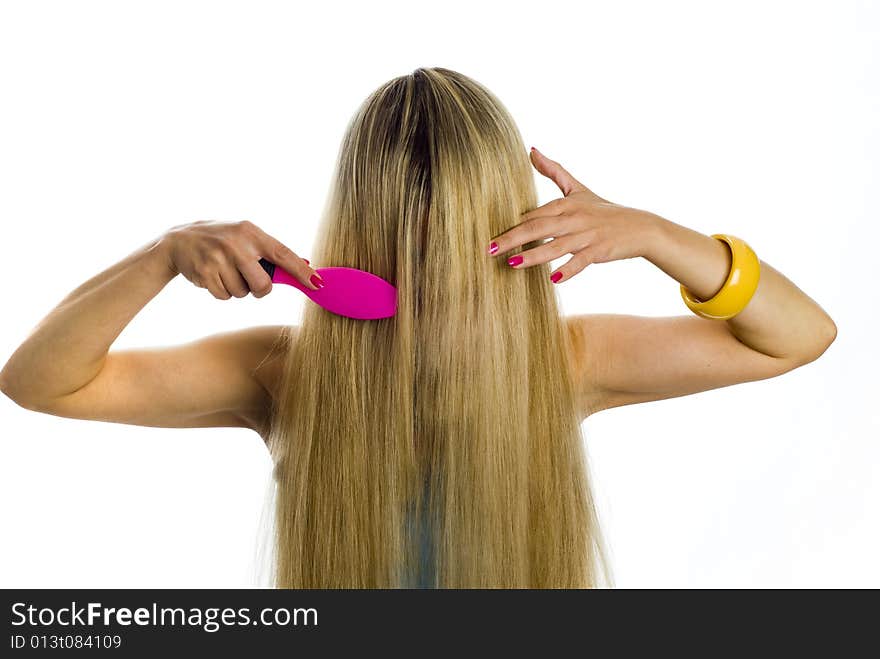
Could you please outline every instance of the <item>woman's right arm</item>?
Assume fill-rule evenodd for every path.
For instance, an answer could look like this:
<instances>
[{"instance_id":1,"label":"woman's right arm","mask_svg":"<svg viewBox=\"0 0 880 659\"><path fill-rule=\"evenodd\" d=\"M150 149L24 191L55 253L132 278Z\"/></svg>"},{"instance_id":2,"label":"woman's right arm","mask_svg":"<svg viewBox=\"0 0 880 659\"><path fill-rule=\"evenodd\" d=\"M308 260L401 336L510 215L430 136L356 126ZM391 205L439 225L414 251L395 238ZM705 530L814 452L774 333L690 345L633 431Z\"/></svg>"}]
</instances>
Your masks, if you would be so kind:
<instances>
[{"instance_id":1,"label":"woman's right arm","mask_svg":"<svg viewBox=\"0 0 880 659\"><path fill-rule=\"evenodd\" d=\"M0 373L0 390L22 407L59 416L161 427L239 426L262 431L271 399L265 379L256 375L283 327L257 327L215 334L183 345L158 348L110 351L110 346L135 315L179 273L218 298L243 297L249 292L260 298L271 290L271 281L258 262L264 256L295 275L306 287L315 288L308 279L315 272L288 248L250 223L199 222L175 227L75 289L42 320L10 358Z\"/></svg>"}]
</instances>

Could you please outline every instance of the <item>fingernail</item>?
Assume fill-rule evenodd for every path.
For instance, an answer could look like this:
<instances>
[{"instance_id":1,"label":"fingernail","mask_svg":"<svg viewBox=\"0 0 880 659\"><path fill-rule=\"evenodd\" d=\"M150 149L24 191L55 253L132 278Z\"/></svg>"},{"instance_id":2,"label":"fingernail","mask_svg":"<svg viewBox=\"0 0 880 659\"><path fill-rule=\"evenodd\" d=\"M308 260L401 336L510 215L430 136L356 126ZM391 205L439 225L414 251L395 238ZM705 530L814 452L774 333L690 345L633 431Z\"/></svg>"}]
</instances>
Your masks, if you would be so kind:
<instances>
[{"instance_id":1,"label":"fingernail","mask_svg":"<svg viewBox=\"0 0 880 659\"><path fill-rule=\"evenodd\" d=\"M553 284L557 283L560 279L562 279L563 275L561 272L555 272L550 278Z\"/></svg>"},{"instance_id":2,"label":"fingernail","mask_svg":"<svg viewBox=\"0 0 880 659\"><path fill-rule=\"evenodd\" d=\"M529 148L531 149L529 150L533 151L537 151L537 149L533 146Z\"/></svg>"},{"instance_id":3,"label":"fingernail","mask_svg":"<svg viewBox=\"0 0 880 659\"><path fill-rule=\"evenodd\" d=\"M323 288L325 284L321 278L316 274L310 276L309 281L315 286L319 289Z\"/></svg>"},{"instance_id":4,"label":"fingernail","mask_svg":"<svg viewBox=\"0 0 880 659\"><path fill-rule=\"evenodd\" d=\"M303 259L306 264L310 264L310 261L307 259Z\"/></svg>"},{"instance_id":5,"label":"fingernail","mask_svg":"<svg viewBox=\"0 0 880 659\"><path fill-rule=\"evenodd\" d=\"M489 246L489 250L488 250L490 255L494 255L498 250L499 248L496 242L491 242Z\"/></svg>"},{"instance_id":6,"label":"fingernail","mask_svg":"<svg viewBox=\"0 0 880 659\"><path fill-rule=\"evenodd\" d=\"M510 257L507 262L511 267L520 265L523 261L523 257L520 255L515 255L517 256Z\"/></svg>"}]
</instances>

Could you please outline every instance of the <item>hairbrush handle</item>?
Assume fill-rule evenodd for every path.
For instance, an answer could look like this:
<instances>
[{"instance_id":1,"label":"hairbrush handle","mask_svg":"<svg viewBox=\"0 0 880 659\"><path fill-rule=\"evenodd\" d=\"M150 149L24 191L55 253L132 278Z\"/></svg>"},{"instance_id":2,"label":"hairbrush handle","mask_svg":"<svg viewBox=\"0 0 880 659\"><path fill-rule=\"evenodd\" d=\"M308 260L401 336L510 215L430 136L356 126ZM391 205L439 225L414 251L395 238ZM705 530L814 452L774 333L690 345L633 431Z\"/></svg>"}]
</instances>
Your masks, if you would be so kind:
<instances>
[{"instance_id":1,"label":"hairbrush handle","mask_svg":"<svg viewBox=\"0 0 880 659\"><path fill-rule=\"evenodd\" d=\"M264 258L260 258L259 263L264 270L272 279L276 268L275 264L270 262Z\"/></svg>"},{"instance_id":2,"label":"hairbrush handle","mask_svg":"<svg viewBox=\"0 0 880 659\"><path fill-rule=\"evenodd\" d=\"M303 292L308 294L312 294L316 292L302 284L300 281L281 267L263 258L259 258L259 264L269 276L273 283L281 283L293 286Z\"/></svg>"}]
</instances>

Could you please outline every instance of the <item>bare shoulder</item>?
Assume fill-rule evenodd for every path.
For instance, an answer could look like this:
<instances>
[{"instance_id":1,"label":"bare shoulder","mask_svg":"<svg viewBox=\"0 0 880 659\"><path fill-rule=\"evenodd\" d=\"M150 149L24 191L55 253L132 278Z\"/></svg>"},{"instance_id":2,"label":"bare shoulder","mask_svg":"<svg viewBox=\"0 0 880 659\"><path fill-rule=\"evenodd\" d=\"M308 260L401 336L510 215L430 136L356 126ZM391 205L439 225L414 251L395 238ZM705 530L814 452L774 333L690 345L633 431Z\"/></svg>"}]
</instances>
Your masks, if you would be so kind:
<instances>
[{"instance_id":1,"label":"bare shoulder","mask_svg":"<svg viewBox=\"0 0 880 659\"><path fill-rule=\"evenodd\" d=\"M267 326L256 328L255 338L257 339L261 358L254 371L254 375L258 381L271 396L273 400L276 398L286 355L290 345L290 341L294 339L298 330L298 326Z\"/></svg>"},{"instance_id":2,"label":"bare shoulder","mask_svg":"<svg viewBox=\"0 0 880 659\"><path fill-rule=\"evenodd\" d=\"M591 320L596 317L588 315L563 316L564 325L568 334L569 358L575 390L576 402L581 420L600 410L604 409L600 388L591 376L596 370L596 363L601 357L601 351L596 350L596 343L590 340L592 334L595 339L595 333L591 333L589 328Z\"/></svg>"},{"instance_id":3,"label":"bare shoulder","mask_svg":"<svg viewBox=\"0 0 880 659\"><path fill-rule=\"evenodd\" d=\"M284 325L250 327L253 348L258 358L252 371L252 375L266 393L266 406L261 410L258 418L253 419L253 428L266 440L268 435L269 414L273 403L279 395L279 388L288 350L298 331L298 326Z\"/></svg>"}]
</instances>

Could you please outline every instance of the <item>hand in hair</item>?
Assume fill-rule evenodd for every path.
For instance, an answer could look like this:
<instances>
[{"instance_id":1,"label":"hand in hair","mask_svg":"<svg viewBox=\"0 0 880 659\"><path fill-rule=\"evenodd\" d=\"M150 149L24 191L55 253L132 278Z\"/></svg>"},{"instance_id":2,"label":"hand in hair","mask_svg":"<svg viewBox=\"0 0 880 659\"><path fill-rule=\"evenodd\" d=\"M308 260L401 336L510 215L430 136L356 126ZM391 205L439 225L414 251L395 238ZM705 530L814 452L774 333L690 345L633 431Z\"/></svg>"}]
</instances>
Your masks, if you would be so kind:
<instances>
[{"instance_id":1,"label":"hand in hair","mask_svg":"<svg viewBox=\"0 0 880 659\"><path fill-rule=\"evenodd\" d=\"M308 261L298 256L286 246L249 221L236 222L199 221L174 227L162 237L167 244L168 264L173 273L182 275L196 286L208 289L216 299L226 300L231 297L242 298L251 293L259 299L272 290L272 280L259 264L261 256L279 265L293 275L304 285L313 290L319 289L309 279L321 277L309 266Z\"/></svg>"},{"instance_id":2,"label":"hand in hair","mask_svg":"<svg viewBox=\"0 0 880 659\"><path fill-rule=\"evenodd\" d=\"M583 270L592 263L600 263L636 257L644 254L646 242L654 215L648 212L615 204L598 196L575 178L557 162L546 157L533 147L531 151L531 161L538 172L554 181L565 196L523 214L521 223L493 239L489 247L491 255L498 256L504 254L532 241L550 239L542 245L526 250L508 259L508 264L517 269L543 264L571 253L572 257L549 276L554 283L568 279Z\"/></svg>"}]
</instances>

